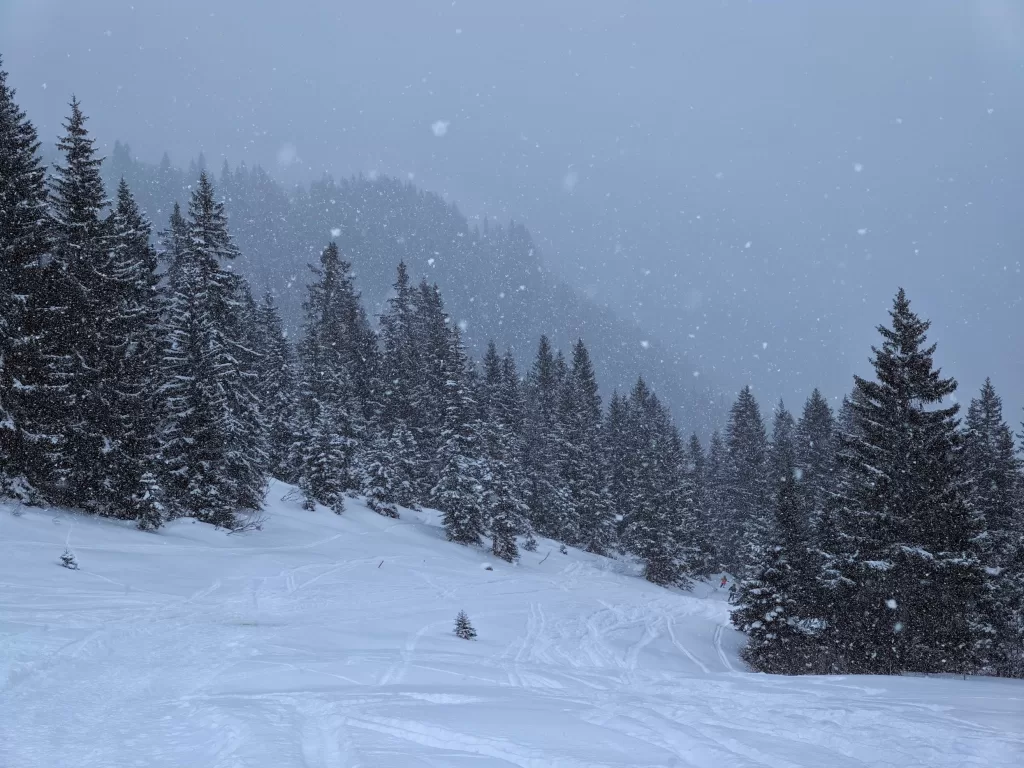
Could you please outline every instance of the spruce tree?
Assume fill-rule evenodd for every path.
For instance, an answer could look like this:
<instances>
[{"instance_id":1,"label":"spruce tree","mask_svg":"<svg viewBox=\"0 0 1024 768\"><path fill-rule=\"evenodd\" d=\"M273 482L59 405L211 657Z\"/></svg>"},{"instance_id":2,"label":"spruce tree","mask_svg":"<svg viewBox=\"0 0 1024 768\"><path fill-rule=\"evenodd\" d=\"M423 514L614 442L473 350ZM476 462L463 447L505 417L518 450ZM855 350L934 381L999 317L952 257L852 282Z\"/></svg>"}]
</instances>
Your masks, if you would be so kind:
<instances>
[{"instance_id":1,"label":"spruce tree","mask_svg":"<svg viewBox=\"0 0 1024 768\"><path fill-rule=\"evenodd\" d=\"M266 458L262 434L252 434L258 428L259 409L245 336L246 315L245 286L230 269L230 262L239 254L229 235L223 204L217 201L210 181L204 173L191 197L185 242L177 241L168 273L169 284L164 361L162 452L165 464L164 483L174 514L192 515L218 526L233 527L235 511L241 507L259 508L263 498Z\"/></svg>"},{"instance_id":2,"label":"spruce tree","mask_svg":"<svg viewBox=\"0 0 1024 768\"><path fill-rule=\"evenodd\" d=\"M558 409L564 362L560 365L545 335L540 340L536 357L528 381L528 399L526 433L526 453L530 487L528 500L531 522L535 530L543 535L554 538L576 536L577 527L571 510L569 494L560 471L559 457L563 444Z\"/></svg>"},{"instance_id":3,"label":"spruce tree","mask_svg":"<svg viewBox=\"0 0 1024 768\"><path fill-rule=\"evenodd\" d=\"M354 461L360 438L365 426L356 394L354 367L357 357L354 353L357 343L351 323L357 315L352 306L359 302L354 290L350 264L341 258L336 244L332 242L321 252L321 267L312 269L317 279L309 287L305 309L306 319L303 339L299 346L301 374L299 399L301 427L298 451L299 481L307 508L312 509L317 502L330 507L338 514L343 510L343 493L358 489L361 485Z\"/></svg>"},{"instance_id":4,"label":"spruce tree","mask_svg":"<svg viewBox=\"0 0 1024 768\"><path fill-rule=\"evenodd\" d=\"M726 515L727 519L722 553L728 570L742 576L759 563L759 553L764 544L760 537L770 510L770 495L768 481L768 443L758 404L749 386L742 389L737 400L732 407L726 433L726 445L729 455L731 475L725 491Z\"/></svg>"},{"instance_id":5,"label":"spruce tree","mask_svg":"<svg viewBox=\"0 0 1024 768\"><path fill-rule=\"evenodd\" d=\"M743 658L755 669L763 672L792 674L812 671L813 646L811 639L815 619L807 613L809 604L804 594L813 582L814 569L807 561L809 542L796 479L795 462L791 445L780 435L773 445L773 465L779 473L771 522L765 534L767 544L761 552L762 559L740 583L730 600L738 607L732 613L732 623L748 635L748 642L743 651ZM776 412L776 432L786 430L785 418L780 418Z\"/></svg>"},{"instance_id":6,"label":"spruce tree","mask_svg":"<svg viewBox=\"0 0 1024 768\"><path fill-rule=\"evenodd\" d=\"M448 375L456 367L451 359L452 351L451 336L454 329L444 309L444 304L437 286L428 285L424 279L413 294L412 302L415 309L413 317L413 336L416 352L417 369L411 389L411 428L419 453L418 469L419 473L418 497L422 499L430 498L442 472L441 449L446 439L443 435L448 417L446 400L438 394L446 392L449 385Z\"/></svg>"},{"instance_id":7,"label":"spruce tree","mask_svg":"<svg viewBox=\"0 0 1024 768\"><path fill-rule=\"evenodd\" d=\"M855 393L850 402L854 430L841 438L840 460L850 477L837 518L846 545L838 569L841 579L851 586L849 601L837 615L837 629L849 671L892 674L904 671L965 673L975 669L983 569L979 560L978 523L963 495L962 439L957 430L957 404L943 407L943 400L953 394L957 383L933 367L934 345L925 346L929 323L918 318L901 288L894 301L891 327L878 326L883 340L872 356L877 382L855 377Z\"/></svg>"},{"instance_id":8,"label":"spruce tree","mask_svg":"<svg viewBox=\"0 0 1024 768\"><path fill-rule=\"evenodd\" d=\"M271 294L267 292L257 314L257 326L261 342L260 346L261 356L258 362L258 395L262 410L266 415L268 472L273 476L285 482L294 483L298 476L298 470L293 461L294 454L293 447L297 439L296 426L298 417L297 398L297 367L293 350L283 329L281 317Z\"/></svg>"},{"instance_id":9,"label":"spruce tree","mask_svg":"<svg viewBox=\"0 0 1024 768\"><path fill-rule=\"evenodd\" d=\"M101 512L138 521L140 528L151 529L159 526L163 512L162 492L157 478L162 466L158 438L161 408L158 391L162 381L161 367L163 344L161 318L162 304L156 254L150 243L151 227L138 208L126 182L119 183L116 206L108 221L111 246L110 272L107 277L111 302L107 309L103 332L107 336L109 356L101 362L108 396L106 404L114 416L103 470L105 474L100 503Z\"/></svg>"},{"instance_id":10,"label":"spruce tree","mask_svg":"<svg viewBox=\"0 0 1024 768\"><path fill-rule=\"evenodd\" d=\"M499 356L495 344L490 342L483 363L483 373L479 389L483 441L486 449L487 475L485 486L487 509L487 529L492 541L492 550L495 555L511 563L519 557L516 535L528 534L529 528L526 518L527 510L523 493L525 485L522 475L521 450L514 429L513 403L505 401L508 393L503 362Z\"/></svg>"},{"instance_id":11,"label":"spruce tree","mask_svg":"<svg viewBox=\"0 0 1024 768\"><path fill-rule=\"evenodd\" d=\"M425 394L418 388L420 351L417 345L417 315L416 292L411 284L405 264L401 262L398 267L393 296L388 300L387 309L380 319L380 337L382 348L381 373L381 392L375 417L379 429L387 434L391 461L396 472L394 502L405 507L414 507L423 496L424 464L433 464L433 457L427 460L421 455L413 430L424 428L424 419L419 408L419 398Z\"/></svg>"},{"instance_id":12,"label":"spruce tree","mask_svg":"<svg viewBox=\"0 0 1024 768\"><path fill-rule=\"evenodd\" d=\"M727 500L727 491L732 475L730 457L720 433L716 431L712 433L709 445L705 477L705 490L704 494L713 550L714 570L729 571L730 563L726 554L735 544L732 534L733 530L733 521L730 515Z\"/></svg>"},{"instance_id":13,"label":"spruce tree","mask_svg":"<svg viewBox=\"0 0 1024 768\"><path fill-rule=\"evenodd\" d=\"M631 392L626 415L626 439L631 458L625 474L626 509L621 540L624 549L644 561L644 578L661 585L685 585L689 578L689 561L694 558L687 523L694 518L693 486L685 471L685 458L682 443L666 409L641 378Z\"/></svg>"},{"instance_id":14,"label":"spruce tree","mask_svg":"<svg viewBox=\"0 0 1024 768\"><path fill-rule=\"evenodd\" d=\"M565 527L556 538L603 555L614 545L615 526L610 496L603 476L601 438L601 403L596 379L589 354L582 340L578 340L573 349L572 366L564 376L558 403L560 473L567 495Z\"/></svg>"},{"instance_id":15,"label":"spruce tree","mask_svg":"<svg viewBox=\"0 0 1024 768\"><path fill-rule=\"evenodd\" d=\"M834 483L836 440L836 423L830 407L818 389L814 389L806 402L795 432L795 454L797 471L800 478L799 488L803 497L802 503L810 518L815 537L819 535L819 529L830 489Z\"/></svg>"},{"instance_id":16,"label":"spruce tree","mask_svg":"<svg viewBox=\"0 0 1024 768\"><path fill-rule=\"evenodd\" d=\"M97 157L93 139L89 136L79 102L73 98L64 134L57 145L64 163L57 165L50 183L50 205L52 253L47 269L52 311L47 326L50 360L48 374L55 392L60 392L49 410L60 423L60 437L54 452L57 488L63 502L95 511L102 504L106 459L114 439L116 413L111 411L113 381L109 368L119 352L120 341L107 324L116 289L113 283L112 245L103 212L108 205L100 174L101 158Z\"/></svg>"},{"instance_id":17,"label":"spruce tree","mask_svg":"<svg viewBox=\"0 0 1024 768\"><path fill-rule=\"evenodd\" d=\"M466 376L467 364L457 329L451 328L448 335L448 351L443 362L445 386L440 397L445 407L445 418L438 455L439 478L431 493L432 504L443 513L443 521L447 539L465 545L479 543L487 521L487 463L479 412Z\"/></svg>"},{"instance_id":18,"label":"spruce tree","mask_svg":"<svg viewBox=\"0 0 1024 768\"><path fill-rule=\"evenodd\" d=\"M981 540L981 556L986 575L983 602L985 633L982 655L985 668L1000 675L1024 677L1024 552L1024 511L1021 494L1024 489L1020 474L1021 464L1016 455L1012 432L1002 417L1002 403L990 380L986 379L979 396L970 402L965 423L964 469L968 501L985 532Z\"/></svg>"},{"instance_id":19,"label":"spruce tree","mask_svg":"<svg viewBox=\"0 0 1024 768\"><path fill-rule=\"evenodd\" d=\"M689 567L694 576L706 577L718 570L714 544L714 534L711 505L712 495L709 480L708 460L697 434L692 434L686 446L685 455L685 473L693 490L692 519L688 521L688 527L692 552Z\"/></svg>"},{"instance_id":20,"label":"spruce tree","mask_svg":"<svg viewBox=\"0 0 1024 768\"><path fill-rule=\"evenodd\" d=\"M25 502L37 500L39 487L47 483L49 474L46 446L54 440L53 426L45 417L50 392L44 343L46 326L57 318L59 307L50 307L49 300L58 298L45 290L46 273L43 266L49 247L45 172L38 155L39 144L35 128L14 101L15 91L7 85L7 73L0 68L0 496L10 496Z\"/></svg>"}]
</instances>

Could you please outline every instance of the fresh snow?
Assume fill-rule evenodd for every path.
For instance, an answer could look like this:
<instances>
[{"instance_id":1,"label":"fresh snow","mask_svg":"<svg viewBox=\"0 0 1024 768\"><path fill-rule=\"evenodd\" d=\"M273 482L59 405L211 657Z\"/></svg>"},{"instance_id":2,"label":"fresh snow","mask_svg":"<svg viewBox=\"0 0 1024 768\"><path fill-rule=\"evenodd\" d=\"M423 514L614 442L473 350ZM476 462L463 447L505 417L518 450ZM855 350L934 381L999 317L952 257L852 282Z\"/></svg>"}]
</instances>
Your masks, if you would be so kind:
<instances>
[{"instance_id":1,"label":"fresh snow","mask_svg":"<svg viewBox=\"0 0 1024 768\"><path fill-rule=\"evenodd\" d=\"M1010 680L907 677L779 677L747 673L737 654L743 637L729 627L726 592L702 583L686 594L650 586L623 564L543 541L516 566L444 540L436 512L402 512L402 520L386 519L351 501L344 515L303 512L287 485L270 488L264 531L232 535L189 520L179 520L151 535L124 524L62 512L0 507L0 767L94 768L207 766L269 768L464 766L771 766L986 766L1024 765L1024 683ZM465 610L479 636L466 642L452 632L458 610ZM65 546L75 554L80 571L59 567Z\"/></svg>"}]
</instances>

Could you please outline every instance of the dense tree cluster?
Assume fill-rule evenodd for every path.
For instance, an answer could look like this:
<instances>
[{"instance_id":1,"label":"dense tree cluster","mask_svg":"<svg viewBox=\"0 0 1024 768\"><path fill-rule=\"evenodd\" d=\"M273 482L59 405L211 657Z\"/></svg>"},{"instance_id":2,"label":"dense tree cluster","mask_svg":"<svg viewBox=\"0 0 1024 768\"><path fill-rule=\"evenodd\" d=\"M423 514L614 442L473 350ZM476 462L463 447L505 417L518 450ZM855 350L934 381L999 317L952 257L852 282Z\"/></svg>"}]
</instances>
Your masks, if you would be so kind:
<instances>
[{"instance_id":1,"label":"dense tree cluster","mask_svg":"<svg viewBox=\"0 0 1024 768\"><path fill-rule=\"evenodd\" d=\"M874 351L875 381L858 378L837 419L816 390L796 425L780 404L775 413L773 437L767 442L751 394L743 392L730 419L727 448L719 460L734 464L721 478L718 543L727 547L722 557L742 579L733 594L733 623L749 635L745 658L756 669L780 673L829 672L897 674L903 672L984 673L1024 677L1024 483L1010 428L1003 419L1001 402L989 380L971 403L963 426L957 418L959 407L950 397L958 386L933 365L934 346L925 342L929 324L915 315L902 289L894 300L890 326L878 327L883 341Z\"/></svg>"},{"instance_id":2,"label":"dense tree cluster","mask_svg":"<svg viewBox=\"0 0 1024 768\"><path fill-rule=\"evenodd\" d=\"M998 395L988 381L961 424L950 398L957 386L935 369L923 322L900 291L873 358L875 380L859 379L837 415L816 389L797 420L778 402L769 431L751 388L741 390L722 434L714 433L706 450L696 435L684 441L667 407L643 378L603 407L590 350L577 339L568 359L543 335L526 375L520 377L514 355L491 342L477 364L434 283L413 279L405 261L381 246L398 270L387 299L371 319L357 290L351 252L365 253L369 239L350 233L327 242L303 286L301 335L295 343L270 293L257 302L236 265L243 253L229 232L226 204L200 166L185 210L173 203L166 227L156 239L125 178L108 201L98 157L78 101L72 101L56 167L48 174L39 161L37 136L0 70L0 494L27 503L56 502L153 529L181 515L232 528L240 511L260 509L271 476L298 486L307 510L323 506L340 514L353 495L387 518L422 504L440 509L447 538L460 544L489 546L495 556L511 562L536 547L537 534L600 555L624 554L638 560L651 583L681 587L718 570L735 574L733 622L749 635L745 658L756 669L774 672L972 672L1024 676L1024 479Z\"/></svg>"}]
</instances>

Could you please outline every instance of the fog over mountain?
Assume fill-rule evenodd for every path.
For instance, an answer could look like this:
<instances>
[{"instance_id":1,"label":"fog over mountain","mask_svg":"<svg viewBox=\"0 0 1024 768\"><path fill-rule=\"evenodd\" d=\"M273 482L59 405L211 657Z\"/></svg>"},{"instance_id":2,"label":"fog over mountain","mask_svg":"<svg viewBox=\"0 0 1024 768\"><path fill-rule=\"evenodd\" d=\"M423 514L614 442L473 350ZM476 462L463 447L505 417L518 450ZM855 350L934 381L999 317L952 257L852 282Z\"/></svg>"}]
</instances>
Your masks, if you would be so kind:
<instances>
[{"instance_id":1,"label":"fog over mountain","mask_svg":"<svg viewBox=\"0 0 1024 768\"><path fill-rule=\"evenodd\" d=\"M409 0L365 3L318 0L275 6L247 1L7 0L0 7L0 50L19 100L47 143L57 140L72 92L78 96L107 155L120 139L143 161L156 165L165 151L182 168L202 151L213 170L224 162L260 165L285 185L376 172L404 179L455 203L471 222L517 220L528 228L548 265L577 290L650 334L650 353L674 357L681 373L700 373L730 394L750 382L765 407L781 396L796 407L815 385L833 399L849 391L853 372L867 374L869 350L898 286L905 287L919 314L931 319L938 364L959 380L964 403L991 376L1015 425L1024 404L1024 289L1021 202L1024 198L1024 6L1005 0L826 3L803 0L782 3L595 0L489 2Z\"/></svg>"}]
</instances>

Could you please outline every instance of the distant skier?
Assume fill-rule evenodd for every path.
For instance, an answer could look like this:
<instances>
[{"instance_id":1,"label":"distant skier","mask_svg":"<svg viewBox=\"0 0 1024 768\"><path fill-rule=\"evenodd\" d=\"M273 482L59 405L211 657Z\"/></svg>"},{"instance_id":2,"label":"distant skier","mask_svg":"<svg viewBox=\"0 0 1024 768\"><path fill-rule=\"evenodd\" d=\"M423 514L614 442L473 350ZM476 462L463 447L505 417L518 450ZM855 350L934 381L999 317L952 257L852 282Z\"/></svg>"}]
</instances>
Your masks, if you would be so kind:
<instances>
[{"instance_id":1,"label":"distant skier","mask_svg":"<svg viewBox=\"0 0 1024 768\"><path fill-rule=\"evenodd\" d=\"M724 574L721 579L720 586L721 590L725 588L728 582L727 578Z\"/></svg>"}]
</instances>

